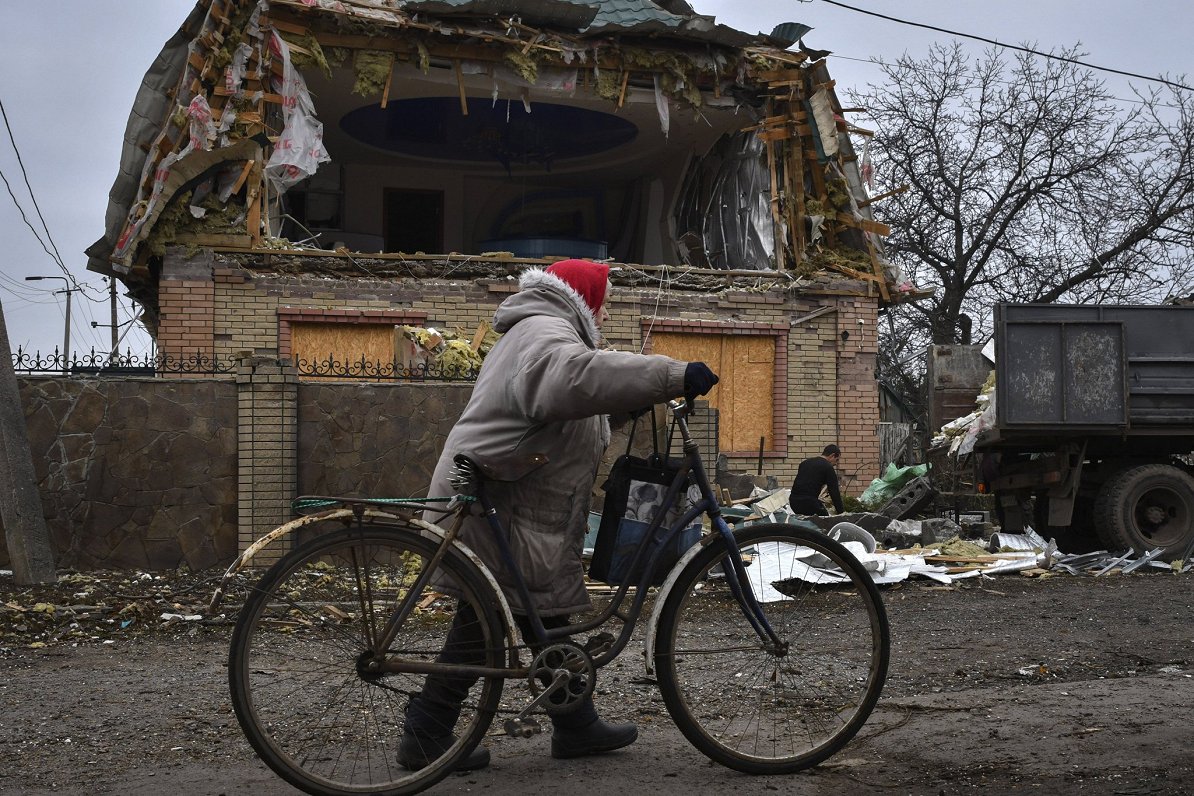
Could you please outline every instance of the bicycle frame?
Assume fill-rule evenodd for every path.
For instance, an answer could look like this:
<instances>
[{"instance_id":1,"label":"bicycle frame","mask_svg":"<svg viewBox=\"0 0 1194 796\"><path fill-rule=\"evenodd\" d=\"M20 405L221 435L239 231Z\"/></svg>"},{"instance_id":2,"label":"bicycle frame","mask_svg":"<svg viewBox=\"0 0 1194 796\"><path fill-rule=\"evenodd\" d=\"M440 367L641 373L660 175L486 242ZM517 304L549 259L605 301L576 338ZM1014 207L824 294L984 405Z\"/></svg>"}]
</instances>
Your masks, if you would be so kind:
<instances>
[{"instance_id":1,"label":"bicycle frame","mask_svg":"<svg viewBox=\"0 0 1194 796\"><path fill-rule=\"evenodd\" d=\"M622 623L621 630L609 648L592 659L598 669L616 658L628 644L648 595L653 575L664 549L701 514L708 516L718 538L726 545L732 568L724 573L731 593L763 644L777 651L785 646L768 623L765 613L749 585L739 548L709 484L697 444L692 438L686 421L693 408L687 402L671 401L668 405L680 430L684 454L680 467L635 551L630 568L633 572L646 557L665 516L690 480L700 488L701 497L671 525L640 571L638 584L621 583L607 606L592 619L556 628L545 628L531 598L526 582L512 555L507 533L485 492L483 481L478 481L475 497L497 539L503 562L512 574L534 638L525 641L537 645L545 645L555 640L597 629L616 616ZM377 650L385 649L412 608L416 597L429 579L433 565L455 541L460 515L445 537L437 554L384 627ZM451 670L461 675L519 677L527 675L525 667L496 669L454 665ZM439 664L404 662L398 658L378 662L378 671L425 672L439 671ZM620 611L632 584L636 586L634 598L626 614Z\"/></svg>"}]
</instances>

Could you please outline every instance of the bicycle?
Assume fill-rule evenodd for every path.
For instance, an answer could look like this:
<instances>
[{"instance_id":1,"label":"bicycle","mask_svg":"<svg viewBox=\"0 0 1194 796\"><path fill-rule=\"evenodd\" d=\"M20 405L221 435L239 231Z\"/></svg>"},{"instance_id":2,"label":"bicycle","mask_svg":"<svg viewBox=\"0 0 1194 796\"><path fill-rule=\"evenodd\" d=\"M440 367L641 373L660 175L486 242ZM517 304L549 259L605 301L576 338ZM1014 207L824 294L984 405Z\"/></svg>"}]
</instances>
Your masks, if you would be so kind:
<instances>
[{"instance_id":1,"label":"bicycle","mask_svg":"<svg viewBox=\"0 0 1194 796\"><path fill-rule=\"evenodd\" d=\"M282 526L257 543L230 567L212 601L213 611L227 583L261 548L284 535L330 523L343 527L320 533L277 561L250 591L232 634L228 680L236 717L254 750L282 779L311 794L414 794L443 779L479 743L498 713L505 680L524 680L531 698L505 710L504 731L525 738L538 730L537 715L572 710L595 689L596 672L623 652L643 611L654 572L666 544L703 514L713 529L679 559L658 589L645 640L646 668L656 678L667 708L683 735L708 758L751 774L787 774L816 765L840 750L861 728L878 700L887 672L890 640L886 614L875 583L847 549L824 534L787 524L763 523L730 528L721 515L687 424L691 404L675 400L667 404L684 443L678 471L630 564L639 581L621 584L597 616L548 630L532 607L526 618L533 637L521 644L513 615L493 573L455 537L468 511L485 511L512 567L504 530L485 494L496 475L465 456L456 457L458 494L450 498L384 500L310 497L295 501L303 509L325 509ZM406 769L397 756L407 707L433 673L468 690L448 743L422 768ZM465 650L444 649L453 614L435 590L447 576L458 595L456 613L475 621L482 646ZM842 571L846 584L823 588L800 578L809 556L821 556ZM701 497L664 531L660 520L693 484ZM577 643L570 637L598 630L613 620L622 623L616 634L602 630ZM437 510L453 521L445 528L420 518ZM516 565L513 574L526 606L533 606Z\"/></svg>"}]
</instances>

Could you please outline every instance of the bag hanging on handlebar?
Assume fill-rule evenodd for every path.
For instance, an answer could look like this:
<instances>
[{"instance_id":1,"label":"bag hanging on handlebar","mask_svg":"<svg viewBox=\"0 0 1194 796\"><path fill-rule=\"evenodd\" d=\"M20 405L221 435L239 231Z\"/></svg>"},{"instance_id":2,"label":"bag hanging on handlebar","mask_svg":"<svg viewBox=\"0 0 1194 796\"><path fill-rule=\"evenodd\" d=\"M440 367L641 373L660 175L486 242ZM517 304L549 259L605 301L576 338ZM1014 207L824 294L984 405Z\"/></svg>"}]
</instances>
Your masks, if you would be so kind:
<instances>
[{"instance_id":1,"label":"bag hanging on handlebar","mask_svg":"<svg viewBox=\"0 0 1194 796\"><path fill-rule=\"evenodd\" d=\"M690 504L683 490L656 532L647 555L632 569L634 555L679 468L667 460L656 450L646 459L625 453L616 460L603 487L605 494L602 514L589 571L591 579L613 584L638 583L642 567L648 563L655 549L667 535L668 529ZM658 586L672 567L685 551L700 539L702 527L699 516L690 527L683 529L661 555L650 582ZM633 427L630 436L633 440Z\"/></svg>"}]
</instances>

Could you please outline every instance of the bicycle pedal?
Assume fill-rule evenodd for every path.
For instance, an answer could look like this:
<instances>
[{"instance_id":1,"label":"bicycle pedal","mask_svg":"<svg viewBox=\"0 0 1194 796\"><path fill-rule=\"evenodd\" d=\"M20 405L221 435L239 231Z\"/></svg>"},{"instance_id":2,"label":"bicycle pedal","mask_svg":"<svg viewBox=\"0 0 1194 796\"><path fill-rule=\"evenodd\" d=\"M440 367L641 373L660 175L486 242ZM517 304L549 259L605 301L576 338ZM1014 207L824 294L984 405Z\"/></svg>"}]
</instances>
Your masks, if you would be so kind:
<instances>
[{"instance_id":1,"label":"bicycle pedal","mask_svg":"<svg viewBox=\"0 0 1194 796\"><path fill-rule=\"evenodd\" d=\"M533 736L542 732L542 727L539 722L533 719L524 719L515 718L505 721L504 726L505 731L509 736L519 738L528 738Z\"/></svg>"},{"instance_id":2,"label":"bicycle pedal","mask_svg":"<svg viewBox=\"0 0 1194 796\"><path fill-rule=\"evenodd\" d=\"M615 639L614 635L608 632L601 632L589 637L586 641L583 648L586 653L591 656L603 653L611 648Z\"/></svg>"}]
</instances>

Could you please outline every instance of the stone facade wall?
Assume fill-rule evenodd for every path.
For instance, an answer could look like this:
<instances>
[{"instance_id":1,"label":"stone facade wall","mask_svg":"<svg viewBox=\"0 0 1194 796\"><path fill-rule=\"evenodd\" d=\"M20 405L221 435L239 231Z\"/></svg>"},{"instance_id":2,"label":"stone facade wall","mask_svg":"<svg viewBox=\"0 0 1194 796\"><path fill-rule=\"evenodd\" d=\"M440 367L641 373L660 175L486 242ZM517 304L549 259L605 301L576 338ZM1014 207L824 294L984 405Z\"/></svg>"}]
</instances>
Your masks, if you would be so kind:
<instances>
[{"instance_id":1,"label":"stone facade wall","mask_svg":"<svg viewBox=\"0 0 1194 796\"><path fill-rule=\"evenodd\" d=\"M471 383L434 384L404 383L359 384L360 383L301 383L298 392L298 491L303 494L328 494L344 496L424 497L446 437L471 395Z\"/></svg>"},{"instance_id":2,"label":"stone facade wall","mask_svg":"<svg viewBox=\"0 0 1194 796\"><path fill-rule=\"evenodd\" d=\"M27 377L19 379L34 466L58 568L202 569L229 562L236 554L236 453L237 421L236 386L229 380L92 379L53 377Z\"/></svg>"},{"instance_id":3,"label":"stone facade wall","mask_svg":"<svg viewBox=\"0 0 1194 796\"><path fill-rule=\"evenodd\" d=\"M826 443L837 442L843 449L841 471L846 493L858 495L879 472L877 353L877 300L853 281L841 289L797 288L777 280L764 288L751 283L756 280L705 278L687 286L683 279L650 275L639 279L615 277L609 320L602 329L608 343L621 350L651 350L647 336L657 321L723 326L727 334L752 325L788 326L786 349L776 359L785 372L776 392L777 452L766 457L766 473L786 485L802 459L817 454ZM319 312L328 312L328 320L370 322L397 313L425 319L425 325L453 329L467 336L490 317L498 304L517 289L517 275L527 264L512 263L469 272L468 263L372 262L334 272L331 258L282 255L234 255L203 251L187 260L180 250L171 250L166 259L159 292L163 322L159 350L187 357L192 339L170 331L169 318L189 318L195 307L193 282L205 278L213 287L211 318L212 351L220 358L246 351L284 358L291 356L286 318L316 319ZM740 452L729 461L729 469L754 471L756 454Z\"/></svg>"},{"instance_id":4,"label":"stone facade wall","mask_svg":"<svg viewBox=\"0 0 1194 796\"><path fill-rule=\"evenodd\" d=\"M300 494L403 497L424 495L443 443L471 394L471 383L428 384L298 383L277 363L248 357L234 379L90 379L57 377L21 377L20 386L37 478L58 569L202 569L226 565L252 540L292 517L289 501ZM0 544L0 565L7 565L6 549Z\"/></svg>"}]
</instances>

